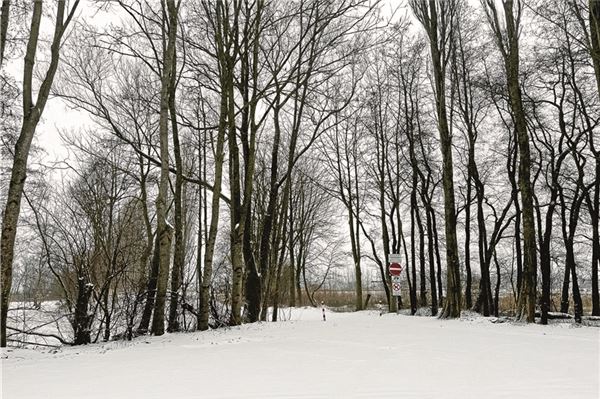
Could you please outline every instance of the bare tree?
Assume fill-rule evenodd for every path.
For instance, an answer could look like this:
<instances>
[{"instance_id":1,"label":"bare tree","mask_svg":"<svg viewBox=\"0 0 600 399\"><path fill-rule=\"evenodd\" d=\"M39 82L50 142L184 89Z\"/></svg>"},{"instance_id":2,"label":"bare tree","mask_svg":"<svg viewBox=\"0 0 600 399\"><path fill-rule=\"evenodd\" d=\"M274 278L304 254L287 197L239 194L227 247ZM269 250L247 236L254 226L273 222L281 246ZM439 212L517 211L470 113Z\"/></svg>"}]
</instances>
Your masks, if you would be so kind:
<instances>
[{"instance_id":1,"label":"bare tree","mask_svg":"<svg viewBox=\"0 0 600 399\"><path fill-rule=\"evenodd\" d=\"M521 194L523 221L523 243L524 252L523 279L519 296L517 311L518 319L534 322L535 312L536 274L537 263L533 201L534 189L531 180L531 160L529 138L520 84L519 65L519 35L523 13L523 1L502 0L503 23L494 0L484 0L482 3L487 15L488 23L494 35L496 44L502 56L506 75L506 81L510 105L518 142L519 156L519 189Z\"/></svg>"},{"instance_id":2,"label":"bare tree","mask_svg":"<svg viewBox=\"0 0 600 399\"><path fill-rule=\"evenodd\" d=\"M230 47L229 38L224 36L222 9L219 3L210 8L208 3L204 3L203 8L207 16L215 19L211 31L215 38L216 55L219 68L220 100L219 117L214 155L214 178L211 205L211 215L204 257L204 269L202 273L202 283L198 324L199 330L206 330L209 326L209 302L212 279L215 246L219 225L220 211L220 198L223 175L224 149L226 134L228 128L229 104L229 98L230 92L227 88L231 78L227 58L227 52Z\"/></svg>"},{"instance_id":3,"label":"bare tree","mask_svg":"<svg viewBox=\"0 0 600 399\"><path fill-rule=\"evenodd\" d=\"M580 26L582 39L577 35L574 42L583 42L592 62L596 84L597 97L600 98L600 2L593 0L589 0L586 2L575 0L568 1L568 8L575 16ZM596 316L600 316L600 293L598 281L598 276L600 265L600 219L598 215L600 215L600 149L594 136L590 131L589 138L589 144L590 150L595 159L594 168L596 183L592 190L587 194L586 203L591 217L592 231L592 255L591 259L592 273L592 314ZM572 32L565 32L568 36Z\"/></svg>"},{"instance_id":4,"label":"bare tree","mask_svg":"<svg viewBox=\"0 0 600 399\"><path fill-rule=\"evenodd\" d=\"M434 80L436 109L440 139L440 144L443 160L443 178L445 225L446 238L447 294L441 318L452 318L460 316L461 306L461 292L460 269L456 228L456 208L454 194L452 150L452 138L450 131L446 103L446 72L448 63L450 59L453 42L452 38L454 26L459 10L459 2L455 0L442 1L428 0L413 0L410 4L417 18L423 26L429 38Z\"/></svg>"},{"instance_id":5,"label":"bare tree","mask_svg":"<svg viewBox=\"0 0 600 399\"><path fill-rule=\"evenodd\" d=\"M43 2L34 2L29 34L24 61L22 101L23 117L21 131L15 147L13 164L6 204L3 213L1 243L0 249L1 261L2 293L1 298L0 347L6 347L6 318L9 305L12 279L12 269L14 254L14 248L21 203L27 172L27 163L32 142L36 129L46 105L58 66L60 58L60 51L64 35L73 18L80 1L76 0L68 9L65 0L58 0L57 5L55 25L50 47L50 62L39 88L35 91L33 81L35 60L38 49L38 44L43 8ZM6 19L8 19L8 2L3 2L2 13L6 12ZM37 96L34 102L33 94L37 90Z\"/></svg>"},{"instance_id":6,"label":"bare tree","mask_svg":"<svg viewBox=\"0 0 600 399\"><path fill-rule=\"evenodd\" d=\"M170 261L171 245L170 237L172 228L167 221L167 200L169 180L169 104L172 91L171 87L175 81L172 76L175 72L175 56L179 5L173 0L167 0L164 12L166 20L165 34L167 38L166 44L163 50L163 67L161 79L159 132L161 168L158 194L156 200L157 226L157 232L159 248L159 267L157 283L157 290L152 325L152 334L161 336L164 332L164 313Z\"/></svg>"}]
</instances>

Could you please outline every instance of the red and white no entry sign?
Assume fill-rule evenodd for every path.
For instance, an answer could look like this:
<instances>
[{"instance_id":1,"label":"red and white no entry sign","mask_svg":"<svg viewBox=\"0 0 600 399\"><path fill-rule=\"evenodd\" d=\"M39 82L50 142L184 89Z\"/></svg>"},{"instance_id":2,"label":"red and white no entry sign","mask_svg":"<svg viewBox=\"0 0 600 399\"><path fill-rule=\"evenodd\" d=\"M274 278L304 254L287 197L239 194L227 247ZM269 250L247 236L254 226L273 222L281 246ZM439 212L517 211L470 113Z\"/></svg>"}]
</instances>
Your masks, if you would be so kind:
<instances>
[{"instance_id":1,"label":"red and white no entry sign","mask_svg":"<svg viewBox=\"0 0 600 399\"><path fill-rule=\"evenodd\" d=\"M402 266L398 263L392 262L394 263L390 263L388 270L390 275L396 276L400 275L402 270Z\"/></svg>"}]
</instances>

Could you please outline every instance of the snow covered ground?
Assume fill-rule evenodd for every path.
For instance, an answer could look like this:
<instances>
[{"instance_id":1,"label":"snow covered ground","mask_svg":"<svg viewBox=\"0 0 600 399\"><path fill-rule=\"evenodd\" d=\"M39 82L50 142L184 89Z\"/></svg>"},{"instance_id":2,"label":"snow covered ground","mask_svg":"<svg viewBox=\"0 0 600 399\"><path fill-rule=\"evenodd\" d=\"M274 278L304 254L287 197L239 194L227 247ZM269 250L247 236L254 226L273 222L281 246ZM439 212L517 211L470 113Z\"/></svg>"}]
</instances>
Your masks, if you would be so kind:
<instances>
[{"instance_id":1,"label":"snow covered ground","mask_svg":"<svg viewBox=\"0 0 600 399\"><path fill-rule=\"evenodd\" d=\"M479 318L443 321L434 318L387 315L380 317L377 312L329 313L327 321L323 322L319 311L314 309L293 309L290 322L262 323L201 333L168 334L161 337L143 337L131 342L117 342L56 350L10 349L2 353L2 394L4 399L139 398L497 398L600 398L600 329L562 324L548 326L509 324L492 324L489 319Z\"/></svg>"}]
</instances>

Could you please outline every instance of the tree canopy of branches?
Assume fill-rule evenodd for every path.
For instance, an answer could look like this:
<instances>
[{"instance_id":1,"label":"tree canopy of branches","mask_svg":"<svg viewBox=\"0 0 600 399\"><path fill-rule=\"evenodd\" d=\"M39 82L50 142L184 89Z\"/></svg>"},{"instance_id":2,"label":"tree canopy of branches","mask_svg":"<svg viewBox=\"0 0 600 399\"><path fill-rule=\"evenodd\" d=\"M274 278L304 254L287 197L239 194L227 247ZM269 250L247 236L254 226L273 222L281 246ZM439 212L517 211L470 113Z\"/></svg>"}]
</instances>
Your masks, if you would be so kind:
<instances>
[{"instance_id":1,"label":"tree canopy of branches","mask_svg":"<svg viewBox=\"0 0 600 399\"><path fill-rule=\"evenodd\" d=\"M480 0L410 0L394 11L386 1L163 0L91 1L22 2L3 0L0 12L0 127L2 131L2 234L0 251L2 275L2 346L25 333L71 345L106 340L279 319L282 307L333 302L332 291L356 311L371 307L371 297L386 302L388 310L456 319L463 309L545 324L558 312L579 322L589 315L600 316L599 271L600 156L597 137L600 103L600 4L596 1ZM12 310L17 302L25 306L52 303L53 324L67 327L51 334L16 327ZM50 164L35 130L57 122L67 156ZM83 122L72 128L61 127L58 115L42 115L50 100ZM404 265L400 292L388 269L391 254Z\"/></svg>"}]
</instances>

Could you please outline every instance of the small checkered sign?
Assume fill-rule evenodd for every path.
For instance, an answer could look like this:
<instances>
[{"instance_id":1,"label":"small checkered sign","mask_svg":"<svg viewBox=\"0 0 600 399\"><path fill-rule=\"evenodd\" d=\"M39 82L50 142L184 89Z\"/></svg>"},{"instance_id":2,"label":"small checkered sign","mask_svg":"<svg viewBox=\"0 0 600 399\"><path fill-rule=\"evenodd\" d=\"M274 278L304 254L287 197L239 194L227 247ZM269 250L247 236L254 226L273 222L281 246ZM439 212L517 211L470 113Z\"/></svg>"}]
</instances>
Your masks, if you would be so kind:
<instances>
[{"instance_id":1,"label":"small checkered sign","mask_svg":"<svg viewBox=\"0 0 600 399\"><path fill-rule=\"evenodd\" d=\"M400 276L392 276L392 295L395 296L399 296L401 295L401 291Z\"/></svg>"}]
</instances>

